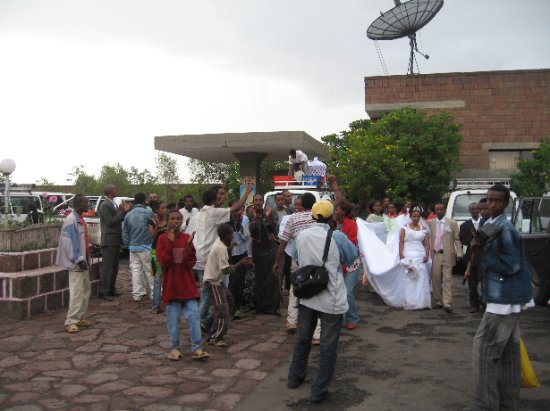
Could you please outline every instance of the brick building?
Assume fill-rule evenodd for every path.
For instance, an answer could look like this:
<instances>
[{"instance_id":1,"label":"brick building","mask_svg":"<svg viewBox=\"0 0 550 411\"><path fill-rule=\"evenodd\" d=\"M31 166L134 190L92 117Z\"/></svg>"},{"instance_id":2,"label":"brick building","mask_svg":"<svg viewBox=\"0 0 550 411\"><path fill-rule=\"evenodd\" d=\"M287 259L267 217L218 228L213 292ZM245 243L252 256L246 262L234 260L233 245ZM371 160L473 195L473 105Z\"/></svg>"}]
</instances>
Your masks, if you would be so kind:
<instances>
[{"instance_id":1,"label":"brick building","mask_svg":"<svg viewBox=\"0 0 550 411\"><path fill-rule=\"evenodd\" d=\"M462 132L461 159L464 169L459 177L507 177L516 172L517 160L531 158L531 151L537 148L542 137L550 137L550 69L533 70L503 71L459 73L443 73L408 76L381 76L365 78L365 110L372 119L378 118L385 112L404 107L422 108L429 112L444 110L453 113L455 120L463 125Z\"/></svg>"}]
</instances>

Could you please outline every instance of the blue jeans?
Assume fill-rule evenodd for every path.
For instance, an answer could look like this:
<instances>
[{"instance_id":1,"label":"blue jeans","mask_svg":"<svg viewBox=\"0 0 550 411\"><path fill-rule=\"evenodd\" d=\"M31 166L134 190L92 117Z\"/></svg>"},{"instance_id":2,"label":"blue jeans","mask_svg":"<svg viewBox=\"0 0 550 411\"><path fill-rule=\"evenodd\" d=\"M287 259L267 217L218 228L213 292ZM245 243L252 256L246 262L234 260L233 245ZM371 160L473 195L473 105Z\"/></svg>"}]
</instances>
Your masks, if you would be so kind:
<instances>
[{"instance_id":1,"label":"blue jeans","mask_svg":"<svg viewBox=\"0 0 550 411\"><path fill-rule=\"evenodd\" d=\"M322 398L328 391L328 387L333 376L336 363L338 343L343 320L342 314L329 314L317 311L300 304L298 316L298 325L296 341L288 374L288 382L301 382L305 380L307 373L308 363L308 359L311 348L311 340L319 317L321 324L321 331L320 346L319 367L318 372L311 387L311 400Z\"/></svg>"},{"instance_id":2,"label":"blue jeans","mask_svg":"<svg viewBox=\"0 0 550 411\"><path fill-rule=\"evenodd\" d=\"M355 324L360 321L354 295L354 288L357 283L359 275L360 269L354 271L345 275L344 280L347 292L347 299L349 307L345 315L345 319L347 324Z\"/></svg>"},{"instance_id":3,"label":"blue jeans","mask_svg":"<svg viewBox=\"0 0 550 411\"><path fill-rule=\"evenodd\" d=\"M212 319L210 313L210 306L211 304L210 297L204 286L203 282L204 270L193 270L198 278L200 286L200 302L199 309L200 323L207 325L211 323Z\"/></svg>"},{"instance_id":4,"label":"blue jeans","mask_svg":"<svg viewBox=\"0 0 550 411\"><path fill-rule=\"evenodd\" d=\"M181 315L184 315L187 320L189 326L190 332L191 347L193 352L201 348L201 333L198 309L198 305L196 300L175 300L166 305L166 322L170 340L169 345L170 350L175 349L179 349L180 345L179 330L179 322Z\"/></svg>"}]
</instances>

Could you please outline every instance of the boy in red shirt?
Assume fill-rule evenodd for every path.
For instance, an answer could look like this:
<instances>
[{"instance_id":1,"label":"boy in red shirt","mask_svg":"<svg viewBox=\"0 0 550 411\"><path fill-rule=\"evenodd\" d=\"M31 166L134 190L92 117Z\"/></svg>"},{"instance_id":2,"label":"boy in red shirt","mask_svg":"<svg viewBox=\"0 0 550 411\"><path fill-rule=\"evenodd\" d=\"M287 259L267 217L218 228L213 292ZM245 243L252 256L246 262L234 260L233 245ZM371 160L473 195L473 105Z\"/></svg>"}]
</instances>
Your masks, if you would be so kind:
<instances>
[{"instance_id":1,"label":"boy in red shirt","mask_svg":"<svg viewBox=\"0 0 550 411\"><path fill-rule=\"evenodd\" d=\"M191 270L196 261L195 250L192 243L192 237L180 231L182 224L182 215L177 209L168 213L168 230L157 239L157 259L162 268L162 299L166 306L166 317L167 327L170 339L170 351L168 355L168 359L176 361L181 359L179 335L179 318L183 314L188 321L192 347L192 359L203 359L209 357L208 353L202 350L201 341L201 333L198 306L199 293L194 276Z\"/></svg>"}]
</instances>

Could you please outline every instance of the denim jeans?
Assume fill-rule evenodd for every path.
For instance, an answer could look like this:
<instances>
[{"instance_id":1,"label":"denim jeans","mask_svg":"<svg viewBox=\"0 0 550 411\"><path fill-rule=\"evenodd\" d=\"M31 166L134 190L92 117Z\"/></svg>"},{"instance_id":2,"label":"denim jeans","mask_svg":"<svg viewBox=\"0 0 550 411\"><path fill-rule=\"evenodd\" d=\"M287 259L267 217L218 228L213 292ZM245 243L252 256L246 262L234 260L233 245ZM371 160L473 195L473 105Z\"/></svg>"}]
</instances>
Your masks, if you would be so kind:
<instances>
[{"instance_id":1,"label":"denim jeans","mask_svg":"<svg viewBox=\"0 0 550 411\"><path fill-rule=\"evenodd\" d=\"M359 275L360 269L354 271L345 275L344 280L347 292L347 299L349 307L345 315L345 319L347 324L355 324L360 321L354 295L354 289L357 283Z\"/></svg>"},{"instance_id":2,"label":"denim jeans","mask_svg":"<svg viewBox=\"0 0 550 411\"><path fill-rule=\"evenodd\" d=\"M311 348L311 341L317 323L317 319L321 319L321 329L319 367L318 372L311 387L311 399L315 400L323 397L328 391L328 387L333 376L336 363L338 343L343 320L342 314L329 314L317 311L304 306L300 304L298 316L298 327L296 341L289 370L288 377L288 382L300 382L305 380L307 373L308 363L308 359Z\"/></svg>"},{"instance_id":3,"label":"denim jeans","mask_svg":"<svg viewBox=\"0 0 550 411\"><path fill-rule=\"evenodd\" d=\"M212 320L210 313L210 306L211 304L210 297L204 286L203 282L204 270L193 270L198 278L200 287L200 300L199 309L200 323L202 324L209 325Z\"/></svg>"},{"instance_id":4,"label":"denim jeans","mask_svg":"<svg viewBox=\"0 0 550 411\"><path fill-rule=\"evenodd\" d=\"M175 349L179 349L180 345L179 326L179 322L181 315L184 315L187 320L189 326L190 332L191 347L193 352L201 348L201 333L197 301L193 299L194 300L175 300L166 305L166 322L169 335L169 346L170 350Z\"/></svg>"}]
</instances>

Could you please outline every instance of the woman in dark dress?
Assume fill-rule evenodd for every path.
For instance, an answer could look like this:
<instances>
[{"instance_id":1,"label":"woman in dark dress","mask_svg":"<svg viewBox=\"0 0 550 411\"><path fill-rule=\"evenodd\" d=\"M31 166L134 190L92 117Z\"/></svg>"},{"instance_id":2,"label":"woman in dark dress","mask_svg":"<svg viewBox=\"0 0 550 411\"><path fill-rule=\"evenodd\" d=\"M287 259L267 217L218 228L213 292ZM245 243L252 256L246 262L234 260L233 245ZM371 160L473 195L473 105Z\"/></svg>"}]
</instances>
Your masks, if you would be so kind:
<instances>
[{"instance_id":1,"label":"woman in dark dress","mask_svg":"<svg viewBox=\"0 0 550 411\"><path fill-rule=\"evenodd\" d=\"M272 268L276 258L277 246L275 231L277 224L276 218L277 214L268 209L264 213L263 206L264 201L262 195L258 194L254 196L253 207L250 213L250 231L252 239L252 253L255 270L255 305L257 313L262 313L278 315L281 301L279 278L272 273Z\"/></svg>"}]
</instances>

